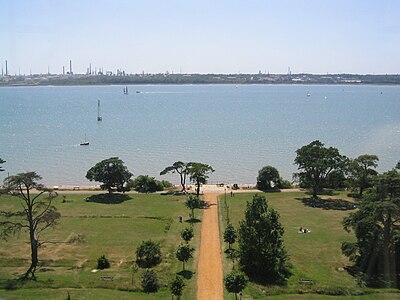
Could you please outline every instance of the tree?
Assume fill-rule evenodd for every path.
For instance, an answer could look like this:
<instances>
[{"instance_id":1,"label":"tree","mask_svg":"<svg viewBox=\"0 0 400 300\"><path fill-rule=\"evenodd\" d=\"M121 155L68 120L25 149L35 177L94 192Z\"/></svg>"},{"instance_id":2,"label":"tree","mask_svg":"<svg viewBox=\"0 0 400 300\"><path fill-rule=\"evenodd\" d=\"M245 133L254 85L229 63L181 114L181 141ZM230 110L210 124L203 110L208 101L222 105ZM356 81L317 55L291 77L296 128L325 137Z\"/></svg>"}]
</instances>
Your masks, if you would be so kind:
<instances>
[{"instance_id":1,"label":"tree","mask_svg":"<svg viewBox=\"0 0 400 300\"><path fill-rule=\"evenodd\" d=\"M145 267L152 267L160 263L161 261L161 251L159 243L154 242L150 240L146 240L148 241L142 241L141 245L137 248L136 253L136 257L137 263L142 265Z\"/></svg>"},{"instance_id":2,"label":"tree","mask_svg":"<svg viewBox=\"0 0 400 300\"><path fill-rule=\"evenodd\" d=\"M151 177L147 175L141 175L139 176L133 180L129 180L129 182L128 186L141 193L153 193L155 192L164 190L164 188L163 183L157 180L153 177Z\"/></svg>"},{"instance_id":3,"label":"tree","mask_svg":"<svg viewBox=\"0 0 400 300\"><path fill-rule=\"evenodd\" d=\"M172 296L172 297L176 296L178 300L179 300L182 295L183 289L185 285L184 281L181 276L176 276L170 283L170 289Z\"/></svg>"},{"instance_id":4,"label":"tree","mask_svg":"<svg viewBox=\"0 0 400 300\"><path fill-rule=\"evenodd\" d=\"M159 288L159 284L157 275L155 271L153 270L147 269L143 272L142 276L141 285L143 289L144 292L148 293L153 292L157 292L157 291Z\"/></svg>"},{"instance_id":5,"label":"tree","mask_svg":"<svg viewBox=\"0 0 400 300\"><path fill-rule=\"evenodd\" d=\"M297 164L300 172L296 174L300 181L301 185L308 188L311 188L313 198L317 198L317 193L321 191L328 176L333 172L343 171L347 163L347 158L339 153L338 149L331 147L327 148L319 141L317 140L296 150L297 155L295 159L295 164Z\"/></svg>"},{"instance_id":6,"label":"tree","mask_svg":"<svg viewBox=\"0 0 400 300\"><path fill-rule=\"evenodd\" d=\"M201 184L206 184L209 177L209 174L215 171L212 167L206 164L194 162L190 162L188 167L187 170L188 175L189 173L190 179L191 181L195 183L196 187L196 195L199 196L200 194L200 188Z\"/></svg>"},{"instance_id":7,"label":"tree","mask_svg":"<svg viewBox=\"0 0 400 300\"><path fill-rule=\"evenodd\" d=\"M224 279L224 283L226 290L230 293L235 293L235 299L237 300L237 294L242 292L242 290L246 287L247 283L247 279L246 279L245 275L239 272L232 272L227 275L226 275Z\"/></svg>"},{"instance_id":8,"label":"tree","mask_svg":"<svg viewBox=\"0 0 400 300\"><path fill-rule=\"evenodd\" d=\"M21 210L15 211L0 211L0 229L1 227L0 237L7 239L10 235L18 233L22 230L28 231L29 235L29 240L31 251L31 265L21 279L36 279L35 273L39 261L38 256L38 250L43 243L50 242L42 239L42 233L47 229L56 225L60 215L56 208L52 204L52 200L58 195L37 182L43 178L35 172L27 172L8 177L4 180L6 187L6 192L10 195L20 199ZM39 191L35 194L31 193L33 189Z\"/></svg>"},{"instance_id":9,"label":"tree","mask_svg":"<svg viewBox=\"0 0 400 300\"><path fill-rule=\"evenodd\" d=\"M237 233L233 225L232 224L228 224L224 232L224 242L228 243L228 249L231 249L231 245L236 242L237 237Z\"/></svg>"},{"instance_id":10,"label":"tree","mask_svg":"<svg viewBox=\"0 0 400 300\"><path fill-rule=\"evenodd\" d=\"M1 167L1 164L3 164L7 161L4 161L4 160L0 158L0 172L5 170Z\"/></svg>"},{"instance_id":11,"label":"tree","mask_svg":"<svg viewBox=\"0 0 400 300\"><path fill-rule=\"evenodd\" d=\"M108 259L104 256L106 255L103 255L99 257L97 261L97 269L104 270L102 269L110 268L110 264Z\"/></svg>"},{"instance_id":12,"label":"tree","mask_svg":"<svg viewBox=\"0 0 400 300\"><path fill-rule=\"evenodd\" d=\"M283 239L284 230L279 221L279 214L273 209L268 207L265 197L255 194L252 201L248 201L245 213L245 219L240 222L239 233L239 262L243 271L250 277L270 283L284 280L290 276L287 253L284 246Z\"/></svg>"},{"instance_id":13,"label":"tree","mask_svg":"<svg viewBox=\"0 0 400 300\"><path fill-rule=\"evenodd\" d=\"M191 210L191 214L190 214L192 219L194 219L194 209L197 209L201 207L201 201L199 197L194 195L190 195L186 198L185 205L186 207Z\"/></svg>"},{"instance_id":14,"label":"tree","mask_svg":"<svg viewBox=\"0 0 400 300\"><path fill-rule=\"evenodd\" d=\"M105 190L109 190L108 191L111 195L114 187L118 192L124 191L124 187L133 174L129 172L123 161L116 157L112 157L102 161L98 163L93 167L89 169L86 175L86 178L91 181L95 181L104 183L100 187Z\"/></svg>"},{"instance_id":15,"label":"tree","mask_svg":"<svg viewBox=\"0 0 400 300\"><path fill-rule=\"evenodd\" d=\"M375 169L378 165L379 158L375 155L370 155L366 154L360 156L353 160L349 164L349 174L348 181L351 187L359 189L359 196L361 197L365 189L371 186L373 177L378 174Z\"/></svg>"},{"instance_id":16,"label":"tree","mask_svg":"<svg viewBox=\"0 0 400 300\"><path fill-rule=\"evenodd\" d=\"M181 233L181 235L182 239L186 241L187 244L194 236L193 228L189 227L191 228L185 228Z\"/></svg>"},{"instance_id":17,"label":"tree","mask_svg":"<svg viewBox=\"0 0 400 300\"><path fill-rule=\"evenodd\" d=\"M192 259L192 254L194 250L195 249L191 247L187 244L183 245L181 244L178 248L176 252L176 258L183 263L183 270L185 270L185 264L191 257Z\"/></svg>"},{"instance_id":18,"label":"tree","mask_svg":"<svg viewBox=\"0 0 400 300\"><path fill-rule=\"evenodd\" d=\"M352 213L343 220L344 229L349 232L352 228L356 236L356 242L346 242L342 244L342 250L363 274L368 284L381 285L389 287L398 287L400 270L400 172L394 169L377 176L372 187L361 200L357 211Z\"/></svg>"},{"instance_id":19,"label":"tree","mask_svg":"<svg viewBox=\"0 0 400 300\"><path fill-rule=\"evenodd\" d=\"M174 165L165 168L164 170L160 172L160 175L164 175L168 173L178 173L180 177L180 182L182 187L182 191L185 192L186 190L186 185L187 169L189 165L188 163L180 162L182 161L178 161L174 163L172 164Z\"/></svg>"},{"instance_id":20,"label":"tree","mask_svg":"<svg viewBox=\"0 0 400 300\"><path fill-rule=\"evenodd\" d=\"M259 170L259 171L257 179L257 189L264 191L273 189L275 187L279 187L280 185L280 177L279 173L277 169L271 166L266 166Z\"/></svg>"}]
</instances>

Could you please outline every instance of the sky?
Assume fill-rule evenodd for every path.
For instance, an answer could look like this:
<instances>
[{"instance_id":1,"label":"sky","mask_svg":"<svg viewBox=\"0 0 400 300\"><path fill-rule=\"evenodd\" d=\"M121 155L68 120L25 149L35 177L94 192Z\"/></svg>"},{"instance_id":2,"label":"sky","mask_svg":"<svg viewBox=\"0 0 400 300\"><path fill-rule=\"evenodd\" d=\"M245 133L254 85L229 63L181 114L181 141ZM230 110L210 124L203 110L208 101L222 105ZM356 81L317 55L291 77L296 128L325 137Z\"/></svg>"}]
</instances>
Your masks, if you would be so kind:
<instances>
[{"instance_id":1,"label":"sky","mask_svg":"<svg viewBox=\"0 0 400 300\"><path fill-rule=\"evenodd\" d=\"M91 62L93 68L101 68L115 72L117 68L130 73L161 73L165 72L186 73L255 73L260 72L287 73L290 66L292 73L322 73L397 74L400 68L400 0L245 0L145 0L72 0L68 1L54 0L0 0L0 60L3 66L8 59L9 74L47 73L48 67L51 73L61 73L63 65L67 68L71 58L74 73L84 73Z\"/></svg>"}]
</instances>

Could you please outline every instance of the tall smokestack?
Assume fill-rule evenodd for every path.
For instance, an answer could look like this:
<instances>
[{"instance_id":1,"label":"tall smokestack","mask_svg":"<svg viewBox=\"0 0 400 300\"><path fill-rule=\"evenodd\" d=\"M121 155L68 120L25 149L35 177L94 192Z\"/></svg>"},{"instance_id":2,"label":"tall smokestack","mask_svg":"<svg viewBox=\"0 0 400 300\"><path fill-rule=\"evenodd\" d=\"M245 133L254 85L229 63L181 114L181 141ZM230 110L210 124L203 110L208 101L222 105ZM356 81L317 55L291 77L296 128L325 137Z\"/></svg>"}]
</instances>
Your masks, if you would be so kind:
<instances>
[{"instance_id":1,"label":"tall smokestack","mask_svg":"<svg viewBox=\"0 0 400 300\"><path fill-rule=\"evenodd\" d=\"M6 59L5 62L5 75L8 76L8 63Z\"/></svg>"},{"instance_id":2,"label":"tall smokestack","mask_svg":"<svg viewBox=\"0 0 400 300\"><path fill-rule=\"evenodd\" d=\"M63 75L65 75L65 67L63 65Z\"/></svg>"},{"instance_id":3,"label":"tall smokestack","mask_svg":"<svg viewBox=\"0 0 400 300\"><path fill-rule=\"evenodd\" d=\"M70 74L73 74L72 69L72 60L70 60Z\"/></svg>"}]
</instances>

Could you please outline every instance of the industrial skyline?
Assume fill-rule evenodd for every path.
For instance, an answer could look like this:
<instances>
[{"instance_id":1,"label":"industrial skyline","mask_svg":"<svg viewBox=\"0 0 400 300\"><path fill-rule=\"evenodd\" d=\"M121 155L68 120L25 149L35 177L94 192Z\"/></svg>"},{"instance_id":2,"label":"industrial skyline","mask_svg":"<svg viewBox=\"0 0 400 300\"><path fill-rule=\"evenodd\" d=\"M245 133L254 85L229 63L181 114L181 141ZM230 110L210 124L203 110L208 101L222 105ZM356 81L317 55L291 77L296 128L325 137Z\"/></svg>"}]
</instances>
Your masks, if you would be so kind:
<instances>
[{"instance_id":1,"label":"industrial skyline","mask_svg":"<svg viewBox=\"0 0 400 300\"><path fill-rule=\"evenodd\" d=\"M56 73L69 72L69 59L73 60L74 73L86 74L87 68L109 70L123 69L129 73L159 73L163 72L186 73L237 73L256 73L259 69L264 73L287 73L289 65L293 73L306 73L321 74L332 73L383 74L396 74L400 68L400 2L391 0L376 1L370 0L347 1L343 0L255 1L181 1L177 0L165 1L158 0L140 1L117 0L112 2L104 0L93 0L58 2L48 0L28 1L0 1L0 59L1 63L8 59L8 74L44 74L50 71Z\"/></svg>"}]
</instances>

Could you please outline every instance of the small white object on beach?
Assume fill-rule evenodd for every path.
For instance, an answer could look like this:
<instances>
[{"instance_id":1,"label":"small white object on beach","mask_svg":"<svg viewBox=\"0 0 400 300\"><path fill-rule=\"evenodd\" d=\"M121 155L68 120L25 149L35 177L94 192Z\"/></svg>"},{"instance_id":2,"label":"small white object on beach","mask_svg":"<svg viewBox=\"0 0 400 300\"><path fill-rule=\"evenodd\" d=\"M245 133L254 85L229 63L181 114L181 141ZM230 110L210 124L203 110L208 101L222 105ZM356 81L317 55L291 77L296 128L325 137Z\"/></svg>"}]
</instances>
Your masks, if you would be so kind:
<instances>
[{"instance_id":1,"label":"small white object on beach","mask_svg":"<svg viewBox=\"0 0 400 300\"><path fill-rule=\"evenodd\" d=\"M91 272L94 273L98 272L100 270L96 269L92 269Z\"/></svg>"}]
</instances>

